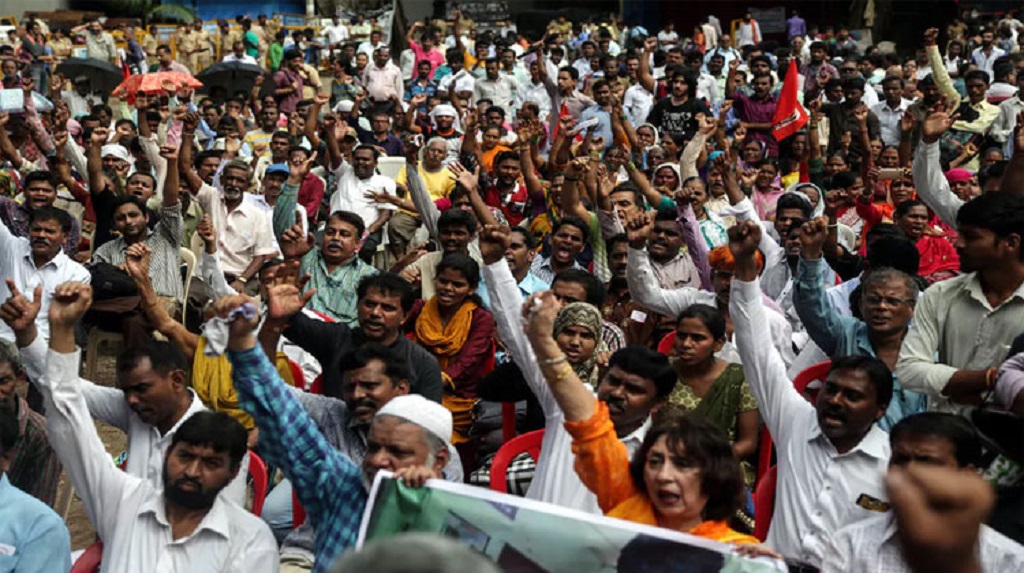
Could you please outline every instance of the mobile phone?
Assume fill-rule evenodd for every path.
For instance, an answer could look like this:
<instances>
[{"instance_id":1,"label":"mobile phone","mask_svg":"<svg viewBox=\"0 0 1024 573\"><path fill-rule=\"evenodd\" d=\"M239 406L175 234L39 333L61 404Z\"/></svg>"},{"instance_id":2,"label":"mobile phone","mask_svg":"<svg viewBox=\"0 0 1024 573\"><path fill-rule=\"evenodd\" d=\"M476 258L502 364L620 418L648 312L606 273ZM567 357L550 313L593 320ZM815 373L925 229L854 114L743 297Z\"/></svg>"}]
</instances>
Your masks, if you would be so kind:
<instances>
[{"instance_id":1,"label":"mobile phone","mask_svg":"<svg viewBox=\"0 0 1024 573\"><path fill-rule=\"evenodd\" d=\"M903 173L902 169L898 168L880 168L879 171L879 180L889 180L898 179L902 177Z\"/></svg>"}]
</instances>

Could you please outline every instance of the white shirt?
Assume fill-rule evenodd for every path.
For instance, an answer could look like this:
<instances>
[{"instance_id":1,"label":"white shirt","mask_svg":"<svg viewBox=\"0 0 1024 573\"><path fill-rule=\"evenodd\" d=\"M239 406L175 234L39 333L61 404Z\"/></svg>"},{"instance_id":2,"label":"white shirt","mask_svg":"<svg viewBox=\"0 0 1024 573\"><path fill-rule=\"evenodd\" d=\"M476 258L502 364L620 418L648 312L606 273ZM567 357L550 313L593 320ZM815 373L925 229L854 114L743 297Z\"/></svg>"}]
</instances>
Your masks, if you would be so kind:
<instances>
[{"instance_id":1,"label":"white shirt","mask_svg":"<svg viewBox=\"0 0 1024 573\"><path fill-rule=\"evenodd\" d=\"M350 38L348 29L345 25L340 23L335 26L333 23L322 28L322 33L326 35L329 45L337 44Z\"/></svg>"},{"instance_id":2,"label":"white shirt","mask_svg":"<svg viewBox=\"0 0 1024 573\"><path fill-rule=\"evenodd\" d=\"M517 108L521 108L524 103L530 101L536 103L540 111L539 118L542 123L546 122L552 108L552 96L557 88L552 82L540 82L535 84L529 79L525 82L520 83L517 93Z\"/></svg>"},{"instance_id":3,"label":"white shirt","mask_svg":"<svg viewBox=\"0 0 1024 573\"><path fill-rule=\"evenodd\" d=\"M61 91L61 99L67 103L69 108L69 113L72 118L91 113L91 106L98 104L103 103L102 98L91 93L84 96L80 95L77 91Z\"/></svg>"},{"instance_id":4,"label":"white shirt","mask_svg":"<svg viewBox=\"0 0 1024 573\"><path fill-rule=\"evenodd\" d=\"M494 105L503 108L506 112L510 112L514 109L513 105L516 100L516 94L517 86L516 82L512 77L500 75L496 80L491 80L487 78L480 79L475 82L474 91L474 104L481 99L490 99Z\"/></svg>"},{"instance_id":5,"label":"white shirt","mask_svg":"<svg viewBox=\"0 0 1024 573\"><path fill-rule=\"evenodd\" d=\"M971 53L971 59L979 68L988 74L990 83L994 78L993 66L996 59L1006 54L1005 51L992 44L990 54L986 54L981 46L977 48Z\"/></svg>"},{"instance_id":6,"label":"white shirt","mask_svg":"<svg viewBox=\"0 0 1024 573\"><path fill-rule=\"evenodd\" d=\"M266 198L260 194L246 193L243 198L243 203L247 203L264 214L266 221L269 226L269 231L275 251L281 252L273 227L273 218L274 206L268 204ZM295 211L302 223L302 230L305 236L308 232L308 217L304 207L296 203Z\"/></svg>"},{"instance_id":7,"label":"white shirt","mask_svg":"<svg viewBox=\"0 0 1024 573\"><path fill-rule=\"evenodd\" d=\"M629 116L630 120L635 128L645 123L648 115L654 104L654 98L652 93L643 87L642 83L638 82L626 90L623 100L623 108Z\"/></svg>"},{"instance_id":8,"label":"white shirt","mask_svg":"<svg viewBox=\"0 0 1024 573\"><path fill-rule=\"evenodd\" d=\"M46 373L38 382L47 409L47 426L50 442L59 455L69 479L83 500L90 519L104 543L102 560L105 571L220 573L277 572L279 559L276 541L265 523L239 506L218 496L213 505L192 534L177 540L173 539L171 526L166 517L162 491L148 481L123 472L116 467L97 434L78 380L80 350L69 354L48 351Z\"/></svg>"},{"instance_id":9,"label":"white shirt","mask_svg":"<svg viewBox=\"0 0 1024 573\"><path fill-rule=\"evenodd\" d=\"M212 186L203 183L195 197L204 213L210 215L213 225L218 231L218 251L221 255L221 261L225 272L240 275L257 256L272 255L276 253L273 240L274 234L270 230L264 213L251 204L242 201L235 209L229 212L219 190Z\"/></svg>"},{"instance_id":10,"label":"white shirt","mask_svg":"<svg viewBox=\"0 0 1024 573\"><path fill-rule=\"evenodd\" d=\"M515 362L520 366L524 378L540 402L545 415L545 432L535 472L526 496L528 498L598 515L603 514L597 503L596 496L585 487L574 470L575 457L571 449L572 439L564 427L564 416L540 370L536 357L526 337L520 320L523 297L506 261L502 259L497 262L483 267L482 276L491 302L493 315L499 332ZM642 426L622 440L631 458L639 448L651 424L649 417Z\"/></svg>"},{"instance_id":11,"label":"white shirt","mask_svg":"<svg viewBox=\"0 0 1024 573\"><path fill-rule=\"evenodd\" d=\"M366 196L367 191L384 192L392 196L396 196L396 186L394 180L375 173L369 179L359 179L354 173L352 166L343 160L341 164L333 173L337 181L337 187L330 200L330 213L340 210L350 211L357 214L362 218L367 228L376 221L381 211L388 210L396 210L397 207L389 203L378 204Z\"/></svg>"},{"instance_id":12,"label":"white shirt","mask_svg":"<svg viewBox=\"0 0 1024 573\"><path fill-rule=\"evenodd\" d=\"M90 416L120 430L126 434L128 455L125 470L128 474L147 481L157 490L163 489L163 467L165 454L171 443L175 433L182 423L196 413L208 410L195 393L190 390L192 401L188 409L171 429L163 435L153 426L144 422L129 407L122 392L114 387L102 386L78 377L77 383L85 400ZM38 336L29 346L20 349L20 355L31 380L41 380L46 373L47 341ZM245 455L237 477L225 487L221 494L225 498L238 504L244 503L246 496L246 480L249 454Z\"/></svg>"},{"instance_id":13,"label":"white shirt","mask_svg":"<svg viewBox=\"0 0 1024 573\"><path fill-rule=\"evenodd\" d=\"M831 534L841 527L870 517L874 513L858 505L858 500L865 495L883 503L887 498L883 480L890 453L887 434L874 424L857 446L846 454L839 454L818 426L816 408L796 391L774 346L763 343L773 335L766 324L766 312L762 302L759 281L745 282L734 279L732 283L730 310L737 349L743 360L744 372L759 406L761 415L773 438L778 458L778 482L773 516L766 543L784 555L813 566L820 566Z\"/></svg>"},{"instance_id":14,"label":"white shirt","mask_svg":"<svg viewBox=\"0 0 1024 573\"><path fill-rule=\"evenodd\" d=\"M35 287L42 285L42 300L40 310L35 321L40 337L48 340L49 334L48 308L57 285L67 282L91 283L91 275L85 267L69 257L61 250L49 261L37 268L33 260L29 238L14 236L4 224L0 223L0 273L3 277L12 279L18 289L31 300ZM0 323L0 338L14 342L14 333L6 323ZM5 300L11 295L5 281L0 286L0 300Z\"/></svg>"},{"instance_id":15,"label":"white shirt","mask_svg":"<svg viewBox=\"0 0 1024 573\"><path fill-rule=\"evenodd\" d=\"M388 47L387 43L379 42L375 45L368 40L360 43L357 49L357 53L364 53L369 56L372 64L373 54L377 48Z\"/></svg>"},{"instance_id":16,"label":"white shirt","mask_svg":"<svg viewBox=\"0 0 1024 573\"><path fill-rule=\"evenodd\" d=\"M677 32L673 31L669 32L662 30L657 35L659 47L662 51L668 51L669 48L676 46L679 42L679 36Z\"/></svg>"},{"instance_id":17,"label":"white shirt","mask_svg":"<svg viewBox=\"0 0 1024 573\"><path fill-rule=\"evenodd\" d=\"M636 303L664 315L676 317L685 309L695 304L703 304L717 308L716 296L714 292L688 287L672 290L662 289L659 285L650 262L647 251L628 248L627 281L632 300ZM778 312L771 310L766 313L771 335L770 339L787 364L791 363L795 357L792 347L792 332L788 321ZM737 363L741 360L733 341L727 341L723 347L716 355L722 360Z\"/></svg>"},{"instance_id":18,"label":"white shirt","mask_svg":"<svg viewBox=\"0 0 1024 573\"><path fill-rule=\"evenodd\" d=\"M222 62L237 62L245 64L259 65L256 59L252 56L245 54L238 56L234 53L231 53L223 58Z\"/></svg>"},{"instance_id":19,"label":"white shirt","mask_svg":"<svg viewBox=\"0 0 1024 573\"><path fill-rule=\"evenodd\" d=\"M882 140L885 145L899 145L900 137L901 133L900 122L903 115L912 102L902 97L900 102L896 108L891 108L888 103L884 100L869 109L878 117L880 125L880 135Z\"/></svg>"},{"instance_id":20,"label":"white shirt","mask_svg":"<svg viewBox=\"0 0 1024 573\"><path fill-rule=\"evenodd\" d=\"M911 570L904 560L897 535L898 530L894 516L890 512L843 528L834 535L828 548L822 568L822 573L910 573ZM989 573L1007 573L1024 571L1024 547L983 524L980 528L977 551L982 571Z\"/></svg>"}]
</instances>

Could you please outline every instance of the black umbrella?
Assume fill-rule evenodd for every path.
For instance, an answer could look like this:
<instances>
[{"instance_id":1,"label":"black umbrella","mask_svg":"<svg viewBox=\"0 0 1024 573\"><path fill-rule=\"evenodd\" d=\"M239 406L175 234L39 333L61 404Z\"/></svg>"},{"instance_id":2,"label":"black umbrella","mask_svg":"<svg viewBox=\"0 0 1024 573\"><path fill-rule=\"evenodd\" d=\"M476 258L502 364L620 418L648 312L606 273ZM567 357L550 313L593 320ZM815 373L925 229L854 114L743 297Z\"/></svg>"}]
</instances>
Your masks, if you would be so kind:
<instances>
[{"instance_id":1,"label":"black umbrella","mask_svg":"<svg viewBox=\"0 0 1024 573\"><path fill-rule=\"evenodd\" d=\"M267 70L256 65L239 62L219 62L205 69L194 77L204 84L206 93L212 93L216 87L225 90L225 97L229 97L238 91L250 92L255 83L256 77L268 74ZM270 77L265 77L264 86L269 81Z\"/></svg>"},{"instance_id":2,"label":"black umbrella","mask_svg":"<svg viewBox=\"0 0 1024 573\"><path fill-rule=\"evenodd\" d=\"M89 77L91 90L107 95L123 81L124 77L121 69L107 61L90 58L68 58L57 66L56 71L73 81L80 76Z\"/></svg>"}]
</instances>

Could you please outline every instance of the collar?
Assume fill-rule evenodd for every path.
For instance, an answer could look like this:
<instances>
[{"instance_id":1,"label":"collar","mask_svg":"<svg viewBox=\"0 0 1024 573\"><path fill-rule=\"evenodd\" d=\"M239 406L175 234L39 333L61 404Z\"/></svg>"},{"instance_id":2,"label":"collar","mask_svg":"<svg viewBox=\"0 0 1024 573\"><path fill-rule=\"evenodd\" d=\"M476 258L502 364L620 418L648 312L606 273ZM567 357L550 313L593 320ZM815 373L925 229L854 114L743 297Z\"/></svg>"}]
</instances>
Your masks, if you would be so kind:
<instances>
[{"instance_id":1,"label":"collar","mask_svg":"<svg viewBox=\"0 0 1024 573\"><path fill-rule=\"evenodd\" d=\"M188 389L191 399L189 407L184 413L162 438L166 436L170 436L174 434L181 425L192 416L199 412L206 411L207 409L192 388ZM146 424L151 428L159 434L159 430L153 426Z\"/></svg>"},{"instance_id":2,"label":"collar","mask_svg":"<svg viewBox=\"0 0 1024 573\"><path fill-rule=\"evenodd\" d=\"M51 265L58 268L70 261L70 258L65 255L63 251L63 248L56 253L56 255L42 265L37 267L34 261L31 250L31 243L25 242L26 251L23 257L35 268L39 270Z\"/></svg>"},{"instance_id":3,"label":"collar","mask_svg":"<svg viewBox=\"0 0 1024 573\"><path fill-rule=\"evenodd\" d=\"M187 537L173 542L175 544L184 544L204 530L210 531L221 536L226 540L230 540L230 518L227 514L225 502L221 499L221 495L217 495L213 504L193 533ZM162 490L149 496L139 507L137 516L152 515L158 524L167 528L172 527L166 516L166 504Z\"/></svg>"},{"instance_id":4,"label":"collar","mask_svg":"<svg viewBox=\"0 0 1024 573\"><path fill-rule=\"evenodd\" d=\"M959 290L963 292L987 308L994 310L989 303L982 289L980 282L979 274L975 272L968 275L961 275L966 277L959 286ZM1005 305L1015 298L1024 300L1024 283L1022 283L1007 300L1003 301L999 306Z\"/></svg>"},{"instance_id":5,"label":"collar","mask_svg":"<svg viewBox=\"0 0 1024 573\"><path fill-rule=\"evenodd\" d=\"M889 459L889 452L887 452L888 441L888 433L880 429L877 424L872 424L869 431L855 447L845 454L835 454L833 458L844 457L849 457L859 452L876 459L885 460ZM814 424L808 436L808 443L820 439L826 442L834 449L834 447L828 439L822 432L816 418Z\"/></svg>"},{"instance_id":6,"label":"collar","mask_svg":"<svg viewBox=\"0 0 1024 573\"><path fill-rule=\"evenodd\" d=\"M637 444L642 443L646 436L652 425L652 417L649 415L641 426L626 436L619 440L625 443L628 442L636 442Z\"/></svg>"}]
</instances>

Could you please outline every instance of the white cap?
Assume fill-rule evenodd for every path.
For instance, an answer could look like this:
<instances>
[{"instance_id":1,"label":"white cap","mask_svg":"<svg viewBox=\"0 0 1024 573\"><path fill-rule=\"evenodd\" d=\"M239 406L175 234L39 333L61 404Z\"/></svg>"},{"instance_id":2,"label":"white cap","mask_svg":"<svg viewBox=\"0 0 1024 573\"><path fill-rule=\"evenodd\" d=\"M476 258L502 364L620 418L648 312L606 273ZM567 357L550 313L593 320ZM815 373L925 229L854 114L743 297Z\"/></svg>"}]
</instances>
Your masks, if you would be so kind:
<instances>
[{"instance_id":1,"label":"white cap","mask_svg":"<svg viewBox=\"0 0 1024 573\"><path fill-rule=\"evenodd\" d=\"M393 398L377 411L376 416L395 416L420 426L441 440L446 444L450 444L453 427L452 416L448 409L437 403L415 394L410 394Z\"/></svg>"},{"instance_id":2,"label":"white cap","mask_svg":"<svg viewBox=\"0 0 1024 573\"><path fill-rule=\"evenodd\" d=\"M127 149L120 145L116 144L107 144L102 147L101 152L101 157L105 157L112 156L127 162L130 162L130 157Z\"/></svg>"}]
</instances>

